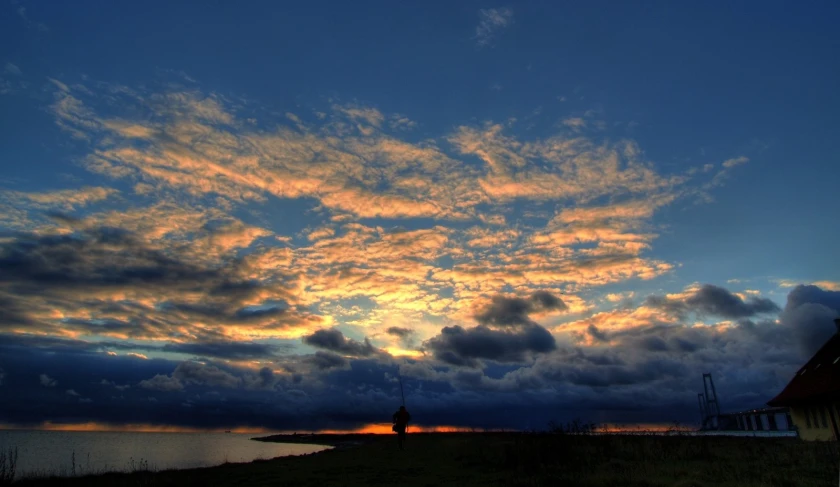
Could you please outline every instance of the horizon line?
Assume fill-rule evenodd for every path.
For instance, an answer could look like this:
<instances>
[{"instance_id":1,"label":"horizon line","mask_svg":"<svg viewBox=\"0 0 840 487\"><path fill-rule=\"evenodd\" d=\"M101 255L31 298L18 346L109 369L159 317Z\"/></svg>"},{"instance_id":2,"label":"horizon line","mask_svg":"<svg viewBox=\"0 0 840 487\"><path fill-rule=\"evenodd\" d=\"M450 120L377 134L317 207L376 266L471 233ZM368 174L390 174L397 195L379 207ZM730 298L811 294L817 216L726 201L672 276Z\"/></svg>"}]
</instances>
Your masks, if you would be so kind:
<instances>
[{"instance_id":1,"label":"horizon line","mask_svg":"<svg viewBox=\"0 0 840 487\"><path fill-rule=\"evenodd\" d=\"M160 425L136 423L117 424L93 422L75 423L62 423L44 422L36 425L0 423L0 431L49 431L72 432L114 432L137 433L224 433L273 435L344 434L392 434L391 423L372 423L357 428L341 429L333 428L311 429L270 429L262 427L237 426L206 428L201 428L172 425ZM662 432L670 430L681 431L692 431L698 428L693 426L670 423L604 423L595 425L594 431L607 433L624 432ZM483 427L444 425L409 425L409 432L418 433L459 433L482 432L523 432L536 430L528 428Z\"/></svg>"}]
</instances>

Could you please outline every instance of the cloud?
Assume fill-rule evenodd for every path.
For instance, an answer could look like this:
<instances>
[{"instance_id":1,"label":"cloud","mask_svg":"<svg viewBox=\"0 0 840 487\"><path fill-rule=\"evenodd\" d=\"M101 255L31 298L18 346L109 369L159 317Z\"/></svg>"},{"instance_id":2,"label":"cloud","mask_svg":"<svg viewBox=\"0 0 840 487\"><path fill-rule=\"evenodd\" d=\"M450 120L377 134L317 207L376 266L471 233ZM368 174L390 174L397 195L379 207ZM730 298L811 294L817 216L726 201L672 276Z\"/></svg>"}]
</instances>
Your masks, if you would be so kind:
<instances>
[{"instance_id":1,"label":"cloud","mask_svg":"<svg viewBox=\"0 0 840 487\"><path fill-rule=\"evenodd\" d=\"M513 21L513 13L511 9L507 8L494 8L490 9L483 9L479 10L479 21L474 38L480 48L489 45L499 31L509 26Z\"/></svg>"},{"instance_id":2,"label":"cloud","mask_svg":"<svg viewBox=\"0 0 840 487\"><path fill-rule=\"evenodd\" d=\"M475 315L475 319L481 324L486 325L506 327L527 326L535 324L527 315L535 312L568 309L564 302L549 292L540 291L533 293L528 299L499 296L494 296L489 305Z\"/></svg>"},{"instance_id":3,"label":"cloud","mask_svg":"<svg viewBox=\"0 0 840 487\"><path fill-rule=\"evenodd\" d=\"M714 174L713 178L702 186L698 192L698 193L705 201L712 201L712 196L705 192L716 187L720 187L729 179L732 168L745 164L751 160L743 155L738 157L728 159L721 164L722 168ZM708 164L703 167L703 172L708 172L715 166Z\"/></svg>"},{"instance_id":4,"label":"cloud","mask_svg":"<svg viewBox=\"0 0 840 487\"><path fill-rule=\"evenodd\" d=\"M171 352L196 355L197 356L241 360L272 357L282 348L280 346L263 343L232 341L219 341L215 342L168 344L161 349L166 352Z\"/></svg>"},{"instance_id":5,"label":"cloud","mask_svg":"<svg viewBox=\"0 0 840 487\"><path fill-rule=\"evenodd\" d=\"M510 329L445 327L427 348L435 360L406 360L399 368L406 393L419 417L437 424L544 428L546 421L583 417L601 421L659 422L663 419L694 422L694 408L703 372L713 372L719 395L732 410L759 406L781 389L805 359L795 345L796 328L773 320L738 320L695 326L682 322L671 313L644 305L637 307L619 307L554 327L556 338L535 326ZM350 428L378 421L377 405L399 401L399 385L392 381L397 371L394 362L377 357L353 358L320 350L313 355L280 357L270 367L239 367L213 362L180 362L156 359L138 361L97 351L91 343L45 337L3 337L0 341L0 356L7 374L4 386L13 387L16 395L0 395L0 405L14 424L38 424L44 420L130 422L206 427L257 425L277 429ZM70 403L58 397L43 397L43 387L31 380L33 369L92 400L89 404ZM792 310L818 302L828 307L833 296L822 290L804 289L788 298ZM42 407L36 411L11 405L33 403L39 396ZM114 384L141 384L115 393ZM587 343L587 330L605 339ZM183 402L191 403L190 414L183 414ZM90 404L102 405L101 410L89 408ZM691 288L683 294L690 296L697 292Z\"/></svg>"},{"instance_id":6,"label":"cloud","mask_svg":"<svg viewBox=\"0 0 840 487\"><path fill-rule=\"evenodd\" d=\"M138 383L139 386L146 389L162 391L180 391L184 387L180 380L176 378L161 374L158 374L150 379L143 380Z\"/></svg>"},{"instance_id":7,"label":"cloud","mask_svg":"<svg viewBox=\"0 0 840 487\"><path fill-rule=\"evenodd\" d=\"M317 351L314 355L305 359L306 363L310 364L319 370L326 370L336 368L342 368L348 366L348 360L341 356L333 353L321 351Z\"/></svg>"},{"instance_id":8,"label":"cloud","mask_svg":"<svg viewBox=\"0 0 840 487\"><path fill-rule=\"evenodd\" d=\"M808 283L811 285L816 286L824 290L833 291L840 291L840 282L824 280L818 281L809 281L785 279L778 279L780 280L775 280L781 288L791 288Z\"/></svg>"},{"instance_id":9,"label":"cloud","mask_svg":"<svg viewBox=\"0 0 840 487\"><path fill-rule=\"evenodd\" d=\"M41 374L39 377L40 382L42 386L49 387L53 387L57 385L57 381L54 379L45 374Z\"/></svg>"},{"instance_id":10,"label":"cloud","mask_svg":"<svg viewBox=\"0 0 840 487\"><path fill-rule=\"evenodd\" d=\"M199 268L176 260L157 250L146 247L132 235L120 230L102 228L85 232L80 235L48 235L44 236L24 235L12 240L5 241L0 249L0 267L4 271L0 283L13 283L17 286L35 286L47 290L59 290L74 286L91 288L117 286L121 284L178 286L178 281L195 282L205 279L219 278L220 273L215 270ZM112 263L122 261L130 264L115 268Z\"/></svg>"},{"instance_id":11,"label":"cloud","mask_svg":"<svg viewBox=\"0 0 840 487\"><path fill-rule=\"evenodd\" d=\"M363 343L345 337L341 331L334 329L319 330L311 335L303 337L302 341L306 344L315 347L351 356L364 357L372 355L377 352L366 337Z\"/></svg>"},{"instance_id":12,"label":"cloud","mask_svg":"<svg viewBox=\"0 0 840 487\"><path fill-rule=\"evenodd\" d=\"M380 127L385 119L384 115L378 110L374 108L370 108L354 106L343 106L335 105L333 109L344 114L354 121L361 122L376 127Z\"/></svg>"},{"instance_id":13,"label":"cloud","mask_svg":"<svg viewBox=\"0 0 840 487\"><path fill-rule=\"evenodd\" d=\"M653 222L658 211L691 193L695 181L685 174L661 173L633 141L594 138L555 127L535 138L512 123L468 123L442 135L404 131L417 125L407 117L360 104L332 103L317 113L282 114L278 122L230 97L200 91L75 84L52 79L54 120L89 151L81 162L96 176L135 190L121 193L104 186L34 193L3 192L2 222L15 221L0 241L0 352L8 386L22 391L20 401L40 401L33 376L44 373L93 402L87 406L50 403L39 413L12 408L18 399L0 398L0 410L17 412L14 421L97 417L115 422L143 419L187 425L350 426L376 421L376 407L398 397L394 356L405 366L406 387L423 416L444 422L521 423L567 408L604 407L626 411L679 401L694 373L709 363L739 378L722 389L759 395L777 386L766 368L744 373L742 356L760 357L783 369L795 361L783 345L793 332L762 319L774 312L757 296L695 296L697 289L664 298L684 303L673 307L730 319L699 332L665 307L635 306L622 294L599 300L599 286L662 276L678 266L648 255L662 229Z\"/></svg>"},{"instance_id":14,"label":"cloud","mask_svg":"<svg viewBox=\"0 0 840 487\"><path fill-rule=\"evenodd\" d=\"M798 285L792 289L788 295L785 307L780 315L781 322L792 330L795 342L804 357L811 357L837 330L833 322L834 319L840 317L840 291L830 290L825 290L817 286L809 285Z\"/></svg>"},{"instance_id":15,"label":"cloud","mask_svg":"<svg viewBox=\"0 0 840 487\"><path fill-rule=\"evenodd\" d=\"M335 231L331 228L325 227L313 231L308 234L307 237L310 241L315 241L327 237L331 237L335 235Z\"/></svg>"},{"instance_id":16,"label":"cloud","mask_svg":"<svg viewBox=\"0 0 840 487\"><path fill-rule=\"evenodd\" d=\"M529 354L548 353L556 348L554 337L544 328L534 322L528 315L532 313L567 309L566 304L551 293L544 291L538 291L525 298L495 296L473 316L480 326L468 329L459 326L444 327L439 335L424 342L424 346L432 351L435 358L449 364L474 367L479 365L478 358L500 362L523 362ZM495 330L490 327L498 327L502 330Z\"/></svg>"},{"instance_id":17,"label":"cloud","mask_svg":"<svg viewBox=\"0 0 840 487\"><path fill-rule=\"evenodd\" d=\"M171 376L187 384L191 383L231 388L240 385L241 379L212 365L207 365L197 362L187 361L178 365Z\"/></svg>"},{"instance_id":18,"label":"cloud","mask_svg":"<svg viewBox=\"0 0 840 487\"><path fill-rule=\"evenodd\" d=\"M14 64L10 63L6 63L5 67L4 68L4 73L11 74L17 76L23 75L22 74L22 72L18 66Z\"/></svg>"},{"instance_id":19,"label":"cloud","mask_svg":"<svg viewBox=\"0 0 840 487\"><path fill-rule=\"evenodd\" d=\"M548 353L556 348L555 339L544 327L534 324L519 327L516 331L494 330L483 325L467 329L460 326L444 327L439 335L424 342L424 346L432 351L435 358L445 363L458 366L478 367L481 359L505 363L523 363L529 354Z\"/></svg>"},{"instance_id":20,"label":"cloud","mask_svg":"<svg viewBox=\"0 0 840 487\"><path fill-rule=\"evenodd\" d=\"M129 139L151 139L158 134L155 128L120 120L106 120L101 123L104 128Z\"/></svg>"},{"instance_id":21,"label":"cloud","mask_svg":"<svg viewBox=\"0 0 840 487\"><path fill-rule=\"evenodd\" d=\"M172 338L193 343L193 347L175 344L165 351L187 353L205 352L232 356L264 352L270 356L276 349L263 345L224 346L219 344L234 340L303 335L321 319L302 309L278 306L276 301L283 296L292 299L280 272L271 272L272 283L254 280L254 261L261 253L246 259L229 259L226 254L249 243L250 238L232 237L228 227L207 231L202 239L177 244L167 235L161 235L162 245L142 234L93 224L88 220L70 220L76 231L39 234L21 234L0 243L0 300L6 320L0 326L20 332L38 330L58 335L107 336L122 339L166 340ZM268 298L275 300L270 306L263 303Z\"/></svg>"},{"instance_id":22,"label":"cloud","mask_svg":"<svg viewBox=\"0 0 840 487\"><path fill-rule=\"evenodd\" d=\"M745 300L723 288L708 284L706 284L690 291L687 295L673 298L658 296L651 296L645 301L648 306L656 307L681 316L691 312L703 315L708 315L734 319L751 317L760 314L775 313L780 311L779 306L769 299L751 296Z\"/></svg>"},{"instance_id":23,"label":"cloud","mask_svg":"<svg viewBox=\"0 0 840 487\"><path fill-rule=\"evenodd\" d=\"M572 129L577 130L583 129L587 126L587 122L583 118L577 117L570 117L562 120L562 124Z\"/></svg>"},{"instance_id":24,"label":"cloud","mask_svg":"<svg viewBox=\"0 0 840 487\"><path fill-rule=\"evenodd\" d=\"M750 159L746 157L742 156L741 157L733 158L727 160L722 163L723 168L730 168L747 163Z\"/></svg>"},{"instance_id":25,"label":"cloud","mask_svg":"<svg viewBox=\"0 0 840 487\"><path fill-rule=\"evenodd\" d=\"M138 385L146 389L165 391L174 391L181 390L190 385L197 385L228 388L236 388L243 384L242 377L237 377L228 372L223 370L216 366L192 361L186 361L177 365L171 375L156 374L153 378L141 381Z\"/></svg>"},{"instance_id":26,"label":"cloud","mask_svg":"<svg viewBox=\"0 0 840 487\"><path fill-rule=\"evenodd\" d=\"M76 190L62 190L50 192L31 192L5 191L0 193L0 198L16 205L25 205L36 210L59 210L68 211L103 201L118 194L118 190L112 188L98 187L86 187Z\"/></svg>"},{"instance_id":27,"label":"cloud","mask_svg":"<svg viewBox=\"0 0 840 487\"><path fill-rule=\"evenodd\" d=\"M26 26L31 29L35 29L40 32L45 32L49 31L48 26L43 23L39 22L35 22L29 19L26 7L20 5L16 10L16 12L20 18L24 21Z\"/></svg>"},{"instance_id":28,"label":"cloud","mask_svg":"<svg viewBox=\"0 0 840 487\"><path fill-rule=\"evenodd\" d=\"M400 338L404 338L408 337L414 333L412 329L393 326L387 329L386 332L390 335L395 336Z\"/></svg>"}]
</instances>

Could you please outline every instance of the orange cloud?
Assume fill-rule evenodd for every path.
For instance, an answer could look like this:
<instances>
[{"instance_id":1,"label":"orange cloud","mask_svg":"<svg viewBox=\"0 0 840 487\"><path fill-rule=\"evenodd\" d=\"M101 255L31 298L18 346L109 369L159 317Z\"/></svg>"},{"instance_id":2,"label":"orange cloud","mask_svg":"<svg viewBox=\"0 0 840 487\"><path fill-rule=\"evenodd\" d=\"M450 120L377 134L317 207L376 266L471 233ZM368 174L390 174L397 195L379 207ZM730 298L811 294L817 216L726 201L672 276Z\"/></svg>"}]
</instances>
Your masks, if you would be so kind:
<instances>
[{"instance_id":1,"label":"orange cloud","mask_svg":"<svg viewBox=\"0 0 840 487\"><path fill-rule=\"evenodd\" d=\"M646 256L658 235L651 222L656 211L688 193L688 175L660 175L633 140L604 142L564 130L548 137L525 139L509 134L510 123L463 126L442 137L409 141L388 128L409 128L413 123L408 118L357 105L335 105L312 124L305 117L287 113L280 127L263 131L256 120L242 118L219 97L194 91L162 93L122 91L132 102L144 106L152 116L140 121L121 114L108 118L96 112L98 98L67 89L58 90L53 108L57 122L73 134L91 139L92 150L85 163L90 170L133 181L137 197L159 200L150 206L87 215L82 221L56 224L66 233L109 225L141 235L147 248L190 265L216 269L236 264L235 278L260 283L242 296L229 297L182 288L165 297L143 288L89 291L101 306L130 300L161 322L134 330L118 326L100 333L153 340L171 339L169 328L188 340L209 335L239 340L299 337L321 327L343 324L377 335L378 344L398 355L416 352L381 334L394 322L418 329L418 341L431 336L444 324L470 319L471 307L497 293L527 294L537 290L565 291L569 314L589 312L594 306L571 292L632 279L651 279L672 271L676 265ZM251 223L230 215L247 204L273 211L278 199L312 198L312 222L302 234L272 227L272 219L253 211ZM108 315L72 302L70 293L60 305L62 318L50 314L48 302L32 299L34 315L45 322L70 319L136 321L138 312L108 305ZM237 310L282 301L291 307L310 307L292 318L230 319ZM410 229L384 229L387 219L411 219ZM165 313L167 322L153 311L174 301L178 305ZM66 325L64 333L82 333L89 325ZM223 307L228 318L220 320L213 313ZM25 225L27 213L11 217ZM282 232L305 237L302 243ZM346 306L348 299L367 304ZM540 317L555 323L557 316Z\"/></svg>"}]
</instances>

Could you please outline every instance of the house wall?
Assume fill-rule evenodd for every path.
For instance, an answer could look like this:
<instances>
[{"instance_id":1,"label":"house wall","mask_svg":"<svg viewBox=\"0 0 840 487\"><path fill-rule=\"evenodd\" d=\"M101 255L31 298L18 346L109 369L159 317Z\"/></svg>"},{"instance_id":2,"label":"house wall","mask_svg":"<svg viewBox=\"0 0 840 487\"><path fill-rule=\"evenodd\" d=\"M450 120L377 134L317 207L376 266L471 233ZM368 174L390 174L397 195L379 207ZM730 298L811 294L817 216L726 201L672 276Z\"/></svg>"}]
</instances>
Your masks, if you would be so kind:
<instances>
[{"instance_id":1,"label":"house wall","mask_svg":"<svg viewBox=\"0 0 840 487\"><path fill-rule=\"evenodd\" d=\"M838 427L840 427L840 403L815 403L806 406L792 407L790 409L791 417L799 433L800 438L807 441L821 441L834 440L835 436L834 431L829 413L829 408L833 409L834 418L838 423Z\"/></svg>"}]
</instances>

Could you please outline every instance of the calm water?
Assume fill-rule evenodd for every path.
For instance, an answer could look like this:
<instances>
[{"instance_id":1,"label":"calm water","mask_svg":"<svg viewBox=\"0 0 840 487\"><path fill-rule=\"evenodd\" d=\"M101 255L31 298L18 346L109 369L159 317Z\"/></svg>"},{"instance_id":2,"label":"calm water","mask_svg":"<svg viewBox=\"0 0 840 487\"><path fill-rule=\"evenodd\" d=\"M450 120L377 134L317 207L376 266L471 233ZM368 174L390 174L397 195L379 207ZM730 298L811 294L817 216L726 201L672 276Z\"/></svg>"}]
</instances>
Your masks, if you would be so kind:
<instances>
[{"instance_id":1,"label":"calm water","mask_svg":"<svg viewBox=\"0 0 840 487\"><path fill-rule=\"evenodd\" d=\"M75 453L75 474L133 470L132 463L136 467L143 461L148 462L148 468L158 470L215 466L226 462L249 462L256 459L268 459L280 456L299 455L321 451L328 448L323 446L258 442L249 438L267 435L227 433L151 433L95 432L23 431L0 431L0 448L6 450L10 447L18 449L18 477L43 474L73 475L73 463L72 454Z\"/></svg>"}]
</instances>

